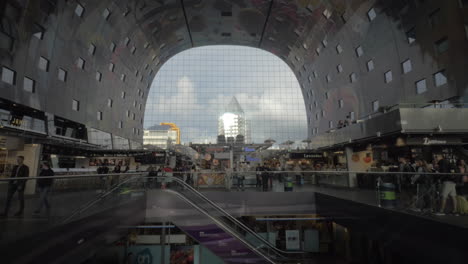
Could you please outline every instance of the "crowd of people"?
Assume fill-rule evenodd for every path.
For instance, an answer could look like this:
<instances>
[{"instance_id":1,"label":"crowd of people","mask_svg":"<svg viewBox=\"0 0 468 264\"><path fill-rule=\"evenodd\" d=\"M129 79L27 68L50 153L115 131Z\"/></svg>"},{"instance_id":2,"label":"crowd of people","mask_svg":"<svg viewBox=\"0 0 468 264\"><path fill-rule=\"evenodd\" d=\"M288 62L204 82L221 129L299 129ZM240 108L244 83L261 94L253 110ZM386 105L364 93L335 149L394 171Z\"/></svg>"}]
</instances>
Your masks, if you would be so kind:
<instances>
[{"instance_id":1,"label":"crowd of people","mask_svg":"<svg viewBox=\"0 0 468 264\"><path fill-rule=\"evenodd\" d=\"M451 215L468 214L468 204L464 196L468 195L468 167L465 160L450 161L441 154L437 154L432 162L428 162L422 158L417 157L412 164L409 159L405 157L400 157L398 171L403 173L397 177L391 177L394 179L382 179L383 181L392 182L397 186L399 193L404 189L408 190L413 194L410 199L412 211L433 211L437 215L445 215L447 204L449 197L452 203Z\"/></svg>"}]
</instances>

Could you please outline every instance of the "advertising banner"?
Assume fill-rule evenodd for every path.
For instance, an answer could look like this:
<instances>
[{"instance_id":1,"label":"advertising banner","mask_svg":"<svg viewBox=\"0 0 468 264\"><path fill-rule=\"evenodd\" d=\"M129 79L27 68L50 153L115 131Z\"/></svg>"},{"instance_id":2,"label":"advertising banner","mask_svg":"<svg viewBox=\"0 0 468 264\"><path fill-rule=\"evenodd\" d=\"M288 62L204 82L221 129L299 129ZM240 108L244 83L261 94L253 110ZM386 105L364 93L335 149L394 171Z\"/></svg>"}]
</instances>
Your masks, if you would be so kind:
<instances>
[{"instance_id":1,"label":"advertising banner","mask_svg":"<svg viewBox=\"0 0 468 264\"><path fill-rule=\"evenodd\" d=\"M171 248L170 263L173 264L193 264L194 262L194 247L192 246L188 246L172 245Z\"/></svg>"},{"instance_id":2,"label":"advertising banner","mask_svg":"<svg viewBox=\"0 0 468 264\"><path fill-rule=\"evenodd\" d=\"M205 173L203 172L198 175L198 186L224 186L225 182L225 173L207 172Z\"/></svg>"},{"instance_id":3,"label":"advertising banner","mask_svg":"<svg viewBox=\"0 0 468 264\"><path fill-rule=\"evenodd\" d=\"M285 231L286 237L286 249L289 250L300 250L300 245L299 230L287 230Z\"/></svg>"}]
</instances>

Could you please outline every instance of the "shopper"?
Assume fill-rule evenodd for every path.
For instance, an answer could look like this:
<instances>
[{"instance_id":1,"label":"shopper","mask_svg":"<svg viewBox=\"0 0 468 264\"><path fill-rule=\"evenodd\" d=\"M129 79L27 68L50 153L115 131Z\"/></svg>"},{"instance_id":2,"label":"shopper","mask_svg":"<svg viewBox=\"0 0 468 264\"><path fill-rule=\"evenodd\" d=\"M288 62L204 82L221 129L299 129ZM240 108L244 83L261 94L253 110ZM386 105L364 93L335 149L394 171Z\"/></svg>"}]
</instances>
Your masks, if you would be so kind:
<instances>
[{"instance_id":1,"label":"shopper","mask_svg":"<svg viewBox=\"0 0 468 264\"><path fill-rule=\"evenodd\" d=\"M37 209L34 212L34 214L40 214L41 209L45 205L47 210L51 209L50 208L50 204L48 200L48 195L50 191L51 187L53 183L53 179L51 178L48 178L44 179L39 179L37 182L38 187L40 196ZM39 178L40 177L54 176L54 172L50 167L49 163L45 161L42 165L42 168L39 174Z\"/></svg>"},{"instance_id":2,"label":"shopper","mask_svg":"<svg viewBox=\"0 0 468 264\"><path fill-rule=\"evenodd\" d=\"M435 214L440 216L445 215L446 204L448 196L450 196L453 202L453 208L452 213L456 215L457 201L456 196L457 196L455 178L457 176L450 175L452 172L450 162L445 159L442 154L436 155L437 162L438 172L443 174L441 178L442 182L442 187L441 196L442 200L439 212Z\"/></svg>"},{"instance_id":3,"label":"shopper","mask_svg":"<svg viewBox=\"0 0 468 264\"><path fill-rule=\"evenodd\" d=\"M0 216L7 217L11 205L11 201L13 197L15 192L18 192L18 197L20 204L19 211L14 216L22 216L23 214L25 204L24 203L24 192L26 184L26 180L14 180L10 181L9 180L8 189L6 203L4 213ZM19 165L14 166L11 174L11 178L18 178L29 177L29 167L24 164L24 156L17 156L17 164Z\"/></svg>"},{"instance_id":4,"label":"shopper","mask_svg":"<svg viewBox=\"0 0 468 264\"><path fill-rule=\"evenodd\" d=\"M262 170L260 164L257 164L256 171L256 188L260 188L262 185Z\"/></svg>"},{"instance_id":5,"label":"shopper","mask_svg":"<svg viewBox=\"0 0 468 264\"><path fill-rule=\"evenodd\" d=\"M266 163L261 167L261 182L263 187L263 191L266 192L268 191L269 183L269 177L270 177Z\"/></svg>"}]
</instances>

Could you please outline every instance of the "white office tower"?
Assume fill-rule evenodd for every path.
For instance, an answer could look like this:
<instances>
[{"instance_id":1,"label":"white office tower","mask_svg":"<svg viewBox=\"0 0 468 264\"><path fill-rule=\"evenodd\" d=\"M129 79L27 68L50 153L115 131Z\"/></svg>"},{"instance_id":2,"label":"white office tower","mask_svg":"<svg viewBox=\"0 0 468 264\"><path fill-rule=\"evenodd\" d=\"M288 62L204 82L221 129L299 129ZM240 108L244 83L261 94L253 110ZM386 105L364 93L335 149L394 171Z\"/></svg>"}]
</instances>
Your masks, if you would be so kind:
<instances>
[{"instance_id":1,"label":"white office tower","mask_svg":"<svg viewBox=\"0 0 468 264\"><path fill-rule=\"evenodd\" d=\"M224 113L219 117L218 122L218 143L223 143L220 136L224 136L225 142L230 143L245 143L246 129L246 125L245 114L235 96L232 99L226 108Z\"/></svg>"}]
</instances>

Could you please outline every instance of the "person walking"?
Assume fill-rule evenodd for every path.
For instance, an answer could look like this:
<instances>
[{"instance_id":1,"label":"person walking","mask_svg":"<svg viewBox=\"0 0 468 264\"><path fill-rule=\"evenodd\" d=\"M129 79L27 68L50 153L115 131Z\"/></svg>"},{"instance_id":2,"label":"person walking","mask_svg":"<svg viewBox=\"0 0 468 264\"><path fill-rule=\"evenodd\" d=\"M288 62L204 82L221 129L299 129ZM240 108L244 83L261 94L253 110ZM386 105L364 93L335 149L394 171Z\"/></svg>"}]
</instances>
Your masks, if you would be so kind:
<instances>
[{"instance_id":1,"label":"person walking","mask_svg":"<svg viewBox=\"0 0 468 264\"><path fill-rule=\"evenodd\" d=\"M37 183L39 190L40 196L37 208L34 212L35 215L40 214L41 209L45 205L47 210L51 209L50 208L50 204L48 200L48 195L50 192L51 187L53 183L53 179L49 178L45 179L38 179ZM54 176L54 172L50 167L49 163L45 161L42 165L42 168L39 174L39 177Z\"/></svg>"},{"instance_id":2,"label":"person walking","mask_svg":"<svg viewBox=\"0 0 468 264\"><path fill-rule=\"evenodd\" d=\"M20 203L20 207L18 212L13 216L22 216L23 214L25 204L24 201L24 192L26 184L26 180L14 180L10 181L9 180L8 189L6 203L4 213L0 216L7 217L11 205L11 201L13 197L15 192L18 192L18 198ZM20 178L29 177L29 167L24 164L24 156L17 156L17 165L13 167L12 173L11 174L11 178Z\"/></svg>"}]
</instances>

